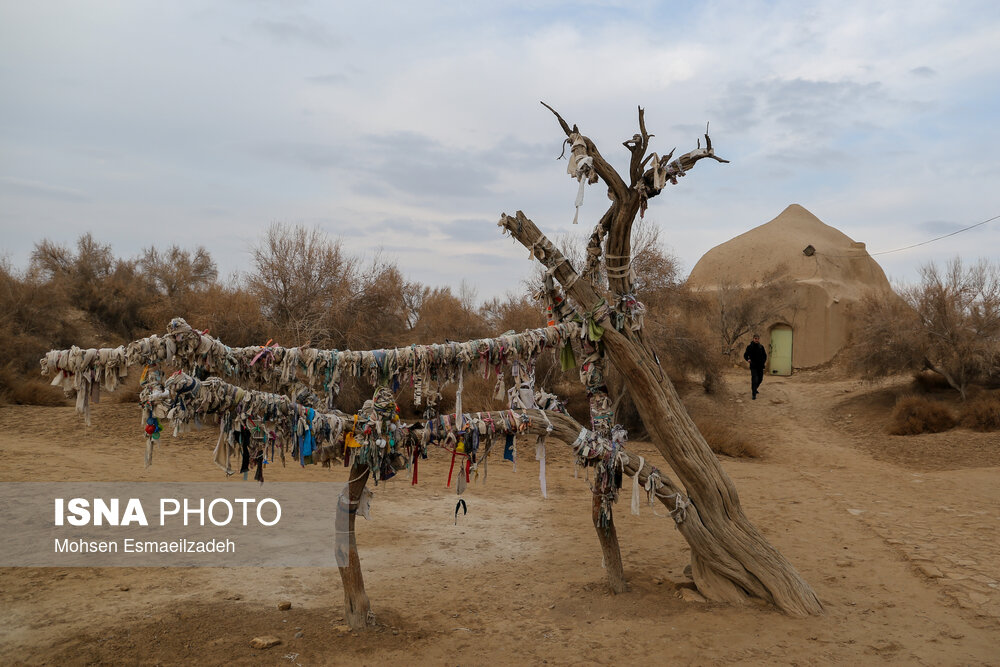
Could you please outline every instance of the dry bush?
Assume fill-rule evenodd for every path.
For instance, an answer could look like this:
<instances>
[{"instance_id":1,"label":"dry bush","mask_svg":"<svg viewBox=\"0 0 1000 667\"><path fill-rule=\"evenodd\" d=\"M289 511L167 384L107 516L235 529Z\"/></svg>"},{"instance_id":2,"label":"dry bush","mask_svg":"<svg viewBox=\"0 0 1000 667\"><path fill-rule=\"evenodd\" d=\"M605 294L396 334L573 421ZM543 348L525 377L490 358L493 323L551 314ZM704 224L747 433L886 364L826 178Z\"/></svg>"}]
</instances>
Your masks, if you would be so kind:
<instances>
[{"instance_id":1,"label":"dry bush","mask_svg":"<svg viewBox=\"0 0 1000 667\"><path fill-rule=\"evenodd\" d=\"M160 319L165 321L158 323L158 330L165 330L166 321L175 316L182 316L194 327L200 330L208 329L209 333L233 348L263 344L275 335L275 328L264 317L259 304L254 296L239 286L234 278L227 285L215 284L202 291L190 293L179 308L163 312ZM277 341L282 344L293 344L288 341Z\"/></svg>"},{"instance_id":2,"label":"dry bush","mask_svg":"<svg viewBox=\"0 0 1000 667\"><path fill-rule=\"evenodd\" d=\"M330 314L343 314L348 308L357 280L357 260L347 255L339 240L330 240L320 229L273 224L267 230L264 238L253 250L254 271L247 276L246 287L274 327L273 336L289 346L311 344L318 347L345 347L344 331L330 321Z\"/></svg>"},{"instance_id":3,"label":"dry bush","mask_svg":"<svg viewBox=\"0 0 1000 667\"><path fill-rule=\"evenodd\" d=\"M25 405L58 406L66 404L66 399L62 390L52 386L49 382L37 377L25 377L25 375L7 367L0 370L0 395L6 403Z\"/></svg>"},{"instance_id":4,"label":"dry bush","mask_svg":"<svg viewBox=\"0 0 1000 667\"><path fill-rule=\"evenodd\" d=\"M90 347L95 342L90 335L80 335L74 322L79 311L73 311L63 293L50 289L47 284L36 275L20 274L12 269L6 261L0 261L0 349L4 349L4 361L0 373L0 395L10 402L47 405L62 404L63 393L39 378L39 359L53 347L66 347L74 343Z\"/></svg>"},{"instance_id":5,"label":"dry bush","mask_svg":"<svg viewBox=\"0 0 1000 667\"><path fill-rule=\"evenodd\" d=\"M669 301L647 315L646 326L646 336L668 376L679 390L688 384L692 377L697 377L705 393L714 393L723 383L721 363L725 357L718 354L710 344L713 335L699 315L701 307L698 299L694 298L686 288L678 286L671 294Z\"/></svg>"},{"instance_id":6,"label":"dry bush","mask_svg":"<svg viewBox=\"0 0 1000 667\"><path fill-rule=\"evenodd\" d=\"M358 281L349 304L341 313L331 313L331 319L336 322L335 327L343 331L345 345L352 349L381 349L420 341L408 340L407 332L415 318L411 308L414 304L416 296L425 289L417 283L406 281L396 265L382 260L378 254L367 267L359 269Z\"/></svg>"},{"instance_id":7,"label":"dry bush","mask_svg":"<svg viewBox=\"0 0 1000 667\"><path fill-rule=\"evenodd\" d=\"M525 294L517 294L510 291L503 299L496 297L484 303L479 310L480 315L493 336L509 331L519 332L544 326L546 322L543 312L544 308L536 301Z\"/></svg>"},{"instance_id":8,"label":"dry bush","mask_svg":"<svg viewBox=\"0 0 1000 667\"><path fill-rule=\"evenodd\" d=\"M140 391L140 378L142 374L141 369L131 369L128 376L109 398L110 402L117 404L129 404L138 403ZM107 395L102 391L102 399Z\"/></svg>"},{"instance_id":9,"label":"dry bush","mask_svg":"<svg viewBox=\"0 0 1000 667\"><path fill-rule=\"evenodd\" d=\"M46 288L61 296L91 317L95 323L118 342L130 341L149 331L150 325L147 315L150 304L157 301L157 294L153 286L138 270L138 261L114 258L110 245L98 243L89 233L78 238L75 252L46 240L37 243L31 257L29 275L46 283Z\"/></svg>"},{"instance_id":10,"label":"dry bush","mask_svg":"<svg viewBox=\"0 0 1000 667\"><path fill-rule=\"evenodd\" d=\"M854 310L854 332L852 338L852 354L848 357L851 367L866 381L873 381L907 370L923 368L923 342L920 338L918 316L915 310L900 297L870 292L864 295ZM922 386L930 386L930 377L918 372L913 379Z\"/></svg>"},{"instance_id":11,"label":"dry bush","mask_svg":"<svg viewBox=\"0 0 1000 667\"><path fill-rule=\"evenodd\" d=\"M489 332L485 322L478 312L469 294L454 295L449 287L426 290L418 311L415 323L409 334L415 342L425 344L446 342L444 340L464 341L492 336L499 332Z\"/></svg>"},{"instance_id":12,"label":"dry bush","mask_svg":"<svg viewBox=\"0 0 1000 667\"><path fill-rule=\"evenodd\" d=\"M993 391L980 393L963 404L960 410L960 422L962 426L978 431L991 431L1000 430L1000 392Z\"/></svg>"},{"instance_id":13,"label":"dry bush","mask_svg":"<svg viewBox=\"0 0 1000 667\"><path fill-rule=\"evenodd\" d=\"M168 250L161 252L154 247L145 249L143 255L139 260L138 265L143 275L155 288L158 292L172 301L178 300L193 291L206 290L214 284L218 276L217 267L209 252L201 245L191 252L173 244Z\"/></svg>"},{"instance_id":14,"label":"dry bush","mask_svg":"<svg viewBox=\"0 0 1000 667\"><path fill-rule=\"evenodd\" d=\"M902 286L899 291L905 303L891 298L882 303L875 297L864 299L857 311L856 366L866 378L872 379L907 370L928 369L940 375L965 399L970 387L1000 385L1000 267L984 260L967 267L956 257L942 270L932 263L921 267L921 284L914 286Z\"/></svg>"},{"instance_id":15,"label":"dry bush","mask_svg":"<svg viewBox=\"0 0 1000 667\"><path fill-rule=\"evenodd\" d=\"M577 377L558 381L545 388L549 392L554 394L563 401L569 415L582 424L589 428L591 424L589 400L585 390Z\"/></svg>"},{"instance_id":16,"label":"dry bush","mask_svg":"<svg viewBox=\"0 0 1000 667\"><path fill-rule=\"evenodd\" d=\"M897 401L890 418L889 433L893 435L914 435L926 432L933 433L943 432L956 426L957 420L949 408L940 402L921 396L911 396L900 397Z\"/></svg>"},{"instance_id":17,"label":"dry bush","mask_svg":"<svg viewBox=\"0 0 1000 667\"><path fill-rule=\"evenodd\" d=\"M712 450L717 454L738 458L759 458L763 456L763 448L747 439L729 424L718 419L714 416L701 415L693 418L698 429Z\"/></svg>"},{"instance_id":18,"label":"dry bush","mask_svg":"<svg viewBox=\"0 0 1000 667\"><path fill-rule=\"evenodd\" d=\"M983 260L971 266L964 266L959 258L955 258L941 271L933 262L921 268L922 285L905 290L904 297L919 315L922 338L925 342L924 354L927 367L945 377L950 385L961 393L964 401L969 386L1000 381L1000 267Z\"/></svg>"}]
</instances>

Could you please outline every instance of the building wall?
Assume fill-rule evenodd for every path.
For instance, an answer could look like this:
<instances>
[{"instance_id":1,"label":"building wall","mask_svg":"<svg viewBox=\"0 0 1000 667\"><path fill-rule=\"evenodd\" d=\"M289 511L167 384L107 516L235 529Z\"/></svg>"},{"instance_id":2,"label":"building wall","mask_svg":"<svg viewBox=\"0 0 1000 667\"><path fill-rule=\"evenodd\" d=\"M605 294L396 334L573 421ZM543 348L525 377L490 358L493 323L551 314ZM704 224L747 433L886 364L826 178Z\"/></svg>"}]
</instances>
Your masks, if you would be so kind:
<instances>
[{"instance_id":1,"label":"building wall","mask_svg":"<svg viewBox=\"0 0 1000 667\"><path fill-rule=\"evenodd\" d=\"M852 301L831 295L828 290L819 284L800 282L795 284L789 296L788 304L773 321L768 324L761 336L768 336L767 345L771 344L767 332L777 323L789 324L793 331L792 363L794 368L807 368L821 365L831 360L848 342L851 324L849 314Z\"/></svg>"}]
</instances>

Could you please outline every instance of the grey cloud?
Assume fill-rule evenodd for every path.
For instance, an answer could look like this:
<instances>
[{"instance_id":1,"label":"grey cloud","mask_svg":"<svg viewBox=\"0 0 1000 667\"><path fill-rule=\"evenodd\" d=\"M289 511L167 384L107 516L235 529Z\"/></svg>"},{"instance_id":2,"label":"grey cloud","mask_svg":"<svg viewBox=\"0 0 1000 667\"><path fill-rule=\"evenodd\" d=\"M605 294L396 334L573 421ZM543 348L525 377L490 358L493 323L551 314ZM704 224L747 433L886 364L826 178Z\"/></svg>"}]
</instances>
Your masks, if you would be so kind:
<instances>
[{"instance_id":1,"label":"grey cloud","mask_svg":"<svg viewBox=\"0 0 1000 667\"><path fill-rule=\"evenodd\" d=\"M426 250L414 246L392 245L382 245L378 248L384 252L391 253L407 254L414 253L425 253Z\"/></svg>"},{"instance_id":2,"label":"grey cloud","mask_svg":"<svg viewBox=\"0 0 1000 667\"><path fill-rule=\"evenodd\" d=\"M377 225L377 230L408 234L423 235L427 233L428 227L426 223L419 222L409 218L383 218Z\"/></svg>"},{"instance_id":3,"label":"grey cloud","mask_svg":"<svg viewBox=\"0 0 1000 667\"><path fill-rule=\"evenodd\" d=\"M342 46L342 40L331 32L321 22L302 16L284 20L274 20L260 19L253 22L252 27L256 30L272 38L275 42L284 43L297 43L330 49Z\"/></svg>"},{"instance_id":4,"label":"grey cloud","mask_svg":"<svg viewBox=\"0 0 1000 667\"><path fill-rule=\"evenodd\" d=\"M72 202L85 202L90 201L90 197L85 193L75 189L26 180L4 177L0 177L0 193L38 198L57 201Z\"/></svg>"},{"instance_id":5,"label":"grey cloud","mask_svg":"<svg viewBox=\"0 0 1000 667\"><path fill-rule=\"evenodd\" d=\"M345 83L350 79L344 74L329 74L320 76L306 77L308 82L320 85L336 85Z\"/></svg>"},{"instance_id":6,"label":"grey cloud","mask_svg":"<svg viewBox=\"0 0 1000 667\"><path fill-rule=\"evenodd\" d=\"M675 124L670 126L671 136L678 138L675 140L686 140L690 139L691 143L700 138L704 135L706 129L704 124L699 124L688 123L684 124ZM657 139L661 138L658 135ZM711 126L709 130L711 133Z\"/></svg>"},{"instance_id":7,"label":"grey cloud","mask_svg":"<svg viewBox=\"0 0 1000 667\"><path fill-rule=\"evenodd\" d=\"M483 266L496 266L507 265L513 262L511 259L500 254L482 253L469 253L461 255L462 258L476 265Z\"/></svg>"},{"instance_id":8,"label":"grey cloud","mask_svg":"<svg viewBox=\"0 0 1000 667\"><path fill-rule=\"evenodd\" d=\"M766 161L789 165L807 165L813 169L833 168L851 163L852 157L848 152L818 146L816 147L798 147L769 153L765 157Z\"/></svg>"},{"instance_id":9,"label":"grey cloud","mask_svg":"<svg viewBox=\"0 0 1000 667\"><path fill-rule=\"evenodd\" d=\"M495 185L499 169L487 163L480 155L448 147L423 135L406 132L367 137L368 143L376 148L372 151L375 161L367 167L381 184L368 184L372 191L393 190L423 198L442 196L475 197L489 195L491 186Z\"/></svg>"},{"instance_id":10,"label":"grey cloud","mask_svg":"<svg viewBox=\"0 0 1000 667\"><path fill-rule=\"evenodd\" d=\"M535 170L543 166L549 168L544 162L546 157L550 156L554 159L561 153L562 141L554 140L549 143L530 143L522 141L513 136L507 135L501 139L496 145L483 151L481 157L485 162L498 168L511 169L516 169L520 171Z\"/></svg>"},{"instance_id":11,"label":"grey cloud","mask_svg":"<svg viewBox=\"0 0 1000 667\"><path fill-rule=\"evenodd\" d=\"M509 137L487 148L466 150L451 147L420 133L401 132L362 137L363 147L354 147L308 144L297 142L275 142L254 146L249 150L262 159L305 167L312 170L349 169L353 190L359 194L375 198L405 195L421 201L444 197L481 197L493 194L501 174L516 171L522 174L539 168L545 163L540 157L553 152L549 147L522 142Z\"/></svg>"},{"instance_id":12,"label":"grey cloud","mask_svg":"<svg viewBox=\"0 0 1000 667\"><path fill-rule=\"evenodd\" d=\"M713 112L718 114L726 126L736 131L745 130L770 118L778 119L784 125L813 132L823 132L825 127L838 123L847 110L873 102L883 102L887 99L882 86L879 82L861 83L850 81L814 81L798 78L793 80L776 79L747 84L733 84L725 97L718 101Z\"/></svg>"},{"instance_id":13,"label":"grey cloud","mask_svg":"<svg viewBox=\"0 0 1000 667\"><path fill-rule=\"evenodd\" d=\"M459 219L439 225L438 230L451 239L473 242L493 241L500 237L500 231L495 221L491 221L484 219Z\"/></svg>"},{"instance_id":14,"label":"grey cloud","mask_svg":"<svg viewBox=\"0 0 1000 667\"><path fill-rule=\"evenodd\" d=\"M322 170L345 166L346 162L344 150L338 147L324 145L290 142L288 143L272 143L260 145L251 148L251 151L259 157L271 161L276 161L308 168L312 170Z\"/></svg>"},{"instance_id":15,"label":"grey cloud","mask_svg":"<svg viewBox=\"0 0 1000 667\"><path fill-rule=\"evenodd\" d=\"M756 95L746 92L731 91L728 95L721 100L711 114L720 118L724 125L734 131L745 131L757 125L760 121L758 110L758 99Z\"/></svg>"},{"instance_id":16,"label":"grey cloud","mask_svg":"<svg viewBox=\"0 0 1000 667\"><path fill-rule=\"evenodd\" d=\"M949 234L960 230L967 226L952 222L940 220L923 221L916 224L916 228L922 232L932 235L938 235Z\"/></svg>"},{"instance_id":17,"label":"grey cloud","mask_svg":"<svg viewBox=\"0 0 1000 667\"><path fill-rule=\"evenodd\" d=\"M936 76L937 72L933 68L926 66L921 66L910 70L910 73L916 76L923 78L930 78Z\"/></svg>"}]
</instances>

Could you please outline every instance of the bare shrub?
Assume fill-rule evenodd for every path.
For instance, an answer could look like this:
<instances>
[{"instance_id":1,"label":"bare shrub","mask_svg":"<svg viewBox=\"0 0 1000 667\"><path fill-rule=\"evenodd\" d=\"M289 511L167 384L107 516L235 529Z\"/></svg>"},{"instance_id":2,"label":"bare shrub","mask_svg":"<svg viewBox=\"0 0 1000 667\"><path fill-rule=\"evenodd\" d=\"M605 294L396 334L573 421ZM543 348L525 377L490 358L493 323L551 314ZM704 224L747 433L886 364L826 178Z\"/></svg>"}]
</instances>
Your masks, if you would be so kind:
<instances>
[{"instance_id":1,"label":"bare shrub","mask_svg":"<svg viewBox=\"0 0 1000 667\"><path fill-rule=\"evenodd\" d=\"M991 431L1000 430L1000 392L994 391L981 393L962 404L960 412L960 422L962 426L979 431Z\"/></svg>"},{"instance_id":2,"label":"bare shrub","mask_svg":"<svg viewBox=\"0 0 1000 667\"><path fill-rule=\"evenodd\" d=\"M341 311L329 313L335 327L344 332L344 345L353 349L377 349L412 343L406 334L415 318L410 309L424 288L417 283L406 281L396 265L385 261L377 255L369 265L359 269L357 282L352 291L350 303Z\"/></svg>"},{"instance_id":3,"label":"bare shrub","mask_svg":"<svg viewBox=\"0 0 1000 667\"><path fill-rule=\"evenodd\" d=\"M905 396L897 400L890 419L889 433L893 435L914 435L926 432L931 433L943 432L956 426L957 420L950 410L940 402L921 396Z\"/></svg>"},{"instance_id":4,"label":"bare shrub","mask_svg":"<svg viewBox=\"0 0 1000 667\"><path fill-rule=\"evenodd\" d=\"M763 454L763 447L749 440L735 429L728 423L713 416L701 415L693 418L699 430L714 453L737 458L760 458Z\"/></svg>"},{"instance_id":5,"label":"bare shrub","mask_svg":"<svg viewBox=\"0 0 1000 667\"><path fill-rule=\"evenodd\" d=\"M201 246L192 251L182 249L176 245L172 245L168 250L160 252L154 247L147 248L139 260L139 268L147 280L163 295L174 301L190 292L208 289L214 284L218 276L216 264L207 250Z\"/></svg>"},{"instance_id":6,"label":"bare shrub","mask_svg":"<svg viewBox=\"0 0 1000 667\"><path fill-rule=\"evenodd\" d=\"M0 370L0 398L11 404L28 405L55 406L64 405L66 401L63 391L50 385L50 383L36 377L25 377L24 374L8 366Z\"/></svg>"},{"instance_id":7,"label":"bare shrub","mask_svg":"<svg viewBox=\"0 0 1000 667\"><path fill-rule=\"evenodd\" d=\"M705 290L697 293L703 300L703 311L709 330L713 332L723 354L735 360L742 351L742 343L753 333L769 322L774 320L789 306L787 296L792 291L790 279L786 276L784 267L777 267L770 274L748 284L739 284L727 280L712 290Z\"/></svg>"},{"instance_id":8,"label":"bare shrub","mask_svg":"<svg viewBox=\"0 0 1000 667\"><path fill-rule=\"evenodd\" d=\"M496 297L482 304L479 310L480 315L484 321L487 328L496 335L509 331L521 332L527 329L537 328L544 325L543 309L539 303L525 294L508 293L503 299Z\"/></svg>"},{"instance_id":9,"label":"bare shrub","mask_svg":"<svg viewBox=\"0 0 1000 667\"><path fill-rule=\"evenodd\" d=\"M285 345L301 345L311 341L314 346L331 347L344 346L344 332L334 327L329 318L330 312L342 312L350 301L357 276L357 260L347 255L339 240L331 240L319 229L300 226L287 226L275 223L269 227L264 238L253 250L254 271L246 278L246 288L254 297L267 318L277 327Z\"/></svg>"},{"instance_id":10,"label":"bare shrub","mask_svg":"<svg viewBox=\"0 0 1000 667\"><path fill-rule=\"evenodd\" d=\"M191 325L201 329L207 329L209 333L233 347L262 345L275 335L274 327L265 318L256 297L242 288L233 278L228 284L215 283L205 290L189 294L178 308L167 311L168 316L183 316Z\"/></svg>"},{"instance_id":11,"label":"bare shrub","mask_svg":"<svg viewBox=\"0 0 1000 667\"><path fill-rule=\"evenodd\" d=\"M915 286L902 286L899 291L906 305L892 300L882 304L875 298L864 299L857 314L859 336L855 347L858 368L870 379L908 370L928 369L940 375L966 399L970 386L979 385L990 386L1000 383L1000 267L984 260L967 267L957 258L950 261L943 270L931 263L921 267L921 283Z\"/></svg>"},{"instance_id":12,"label":"bare shrub","mask_svg":"<svg viewBox=\"0 0 1000 667\"><path fill-rule=\"evenodd\" d=\"M64 294L51 288L37 276L14 271L6 260L0 260L0 349L4 349L4 359L0 371L0 395L10 402L48 405L61 404L62 392L39 379L39 360L51 347L67 347L73 343L86 345L96 342L89 336L80 334L73 321L74 312Z\"/></svg>"},{"instance_id":13,"label":"bare shrub","mask_svg":"<svg viewBox=\"0 0 1000 667\"><path fill-rule=\"evenodd\" d=\"M428 289L425 293L414 326L409 333L415 340L425 343L443 342L447 340L463 341L495 335L488 331L484 320L478 313L474 303L467 299L463 300L453 294L450 287Z\"/></svg>"},{"instance_id":14,"label":"bare shrub","mask_svg":"<svg viewBox=\"0 0 1000 667\"><path fill-rule=\"evenodd\" d=\"M980 384L1000 379L1000 267L983 260L970 267L964 267L960 258L954 258L942 272L933 262L921 268L922 285L904 291L904 297L918 313L921 332L925 335L925 362L928 368L939 373L966 398L968 387L972 384Z\"/></svg>"},{"instance_id":15,"label":"bare shrub","mask_svg":"<svg viewBox=\"0 0 1000 667\"><path fill-rule=\"evenodd\" d=\"M870 382L902 371L923 368L923 343L920 339L918 315L915 310L901 298L880 293L865 293L854 312L854 334L852 344L853 353L849 357L852 368L866 381ZM922 386L929 386L929 378L919 377L919 371L913 379Z\"/></svg>"},{"instance_id":16,"label":"bare shrub","mask_svg":"<svg viewBox=\"0 0 1000 667\"><path fill-rule=\"evenodd\" d=\"M87 313L102 327L116 336L119 342L131 340L148 331L150 323L147 319L147 309L156 291L137 269L138 260L115 259L109 245L99 243L88 233L78 239L75 252L46 240L37 244L32 254L29 273L46 282L49 289L60 292L76 307Z\"/></svg>"}]
</instances>

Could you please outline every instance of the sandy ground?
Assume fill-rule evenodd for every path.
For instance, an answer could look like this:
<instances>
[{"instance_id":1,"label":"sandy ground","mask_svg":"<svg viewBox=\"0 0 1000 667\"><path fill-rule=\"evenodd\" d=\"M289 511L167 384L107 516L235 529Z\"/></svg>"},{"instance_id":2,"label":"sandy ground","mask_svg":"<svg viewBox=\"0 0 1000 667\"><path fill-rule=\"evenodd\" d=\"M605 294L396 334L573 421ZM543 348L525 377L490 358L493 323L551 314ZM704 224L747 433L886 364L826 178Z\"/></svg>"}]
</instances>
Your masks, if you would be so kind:
<instances>
[{"instance_id":1,"label":"sandy ground","mask_svg":"<svg viewBox=\"0 0 1000 667\"><path fill-rule=\"evenodd\" d=\"M630 592L616 596L609 593L591 520L590 492L583 476L575 480L568 449L549 444L548 500L540 497L535 461L522 461L517 472L494 458L486 485L471 485L465 495L470 513L454 525L454 492L445 488L448 459L439 451L422 467L419 487L401 481L378 486L371 521L358 520L360 556L378 627L359 635L343 627L341 584L337 570L262 568L9 568L0 570L0 661L4 664L385 664L626 664L1000 664L1000 466L1000 435L965 431L905 438L883 433L894 388L870 388L828 373L800 373L787 379L767 378L755 403L735 394L691 398L692 408L731 418L768 449L762 460L722 460L739 489L746 514L812 584L827 609L823 616L797 620L757 605L738 607L685 601L687 548L670 520L645 507L639 517L628 514L629 487L615 511ZM137 407L107 403L97 406L89 430L71 408L1 407L0 454L3 481L218 480L219 471L210 462L214 429L162 441L152 468L144 471ZM268 480L344 480L346 470L269 466ZM283 643L263 652L249 648L251 637L276 634ZM649 443L633 443L631 449L656 458ZM731 392L747 383L742 374L730 377ZM278 611L281 600L291 600L291 610Z\"/></svg>"}]
</instances>

